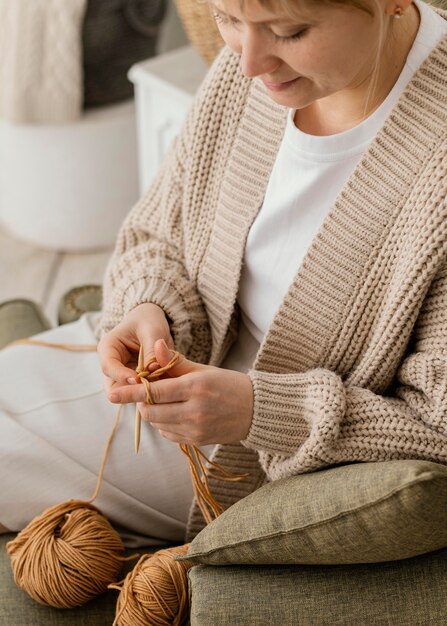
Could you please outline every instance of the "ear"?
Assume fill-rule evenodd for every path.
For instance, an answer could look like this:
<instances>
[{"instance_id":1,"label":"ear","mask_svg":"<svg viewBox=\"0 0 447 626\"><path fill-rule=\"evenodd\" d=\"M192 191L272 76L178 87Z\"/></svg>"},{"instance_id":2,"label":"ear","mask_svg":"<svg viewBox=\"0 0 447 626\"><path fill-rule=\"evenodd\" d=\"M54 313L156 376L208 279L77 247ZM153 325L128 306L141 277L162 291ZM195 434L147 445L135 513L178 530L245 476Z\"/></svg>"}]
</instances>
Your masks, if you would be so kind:
<instances>
[{"instance_id":1,"label":"ear","mask_svg":"<svg viewBox=\"0 0 447 626\"><path fill-rule=\"evenodd\" d=\"M412 3L412 0L387 0L385 7L385 14L390 16L394 16L397 8L400 8L403 14L409 8Z\"/></svg>"}]
</instances>

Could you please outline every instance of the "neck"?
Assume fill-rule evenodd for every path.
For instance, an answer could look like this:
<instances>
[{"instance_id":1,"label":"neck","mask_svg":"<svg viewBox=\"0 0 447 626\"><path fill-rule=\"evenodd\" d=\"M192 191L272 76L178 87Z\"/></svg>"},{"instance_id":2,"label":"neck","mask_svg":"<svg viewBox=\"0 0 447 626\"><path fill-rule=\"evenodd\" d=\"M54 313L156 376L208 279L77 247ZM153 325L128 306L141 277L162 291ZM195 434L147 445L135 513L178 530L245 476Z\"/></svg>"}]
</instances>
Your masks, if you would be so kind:
<instances>
[{"instance_id":1,"label":"neck","mask_svg":"<svg viewBox=\"0 0 447 626\"><path fill-rule=\"evenodd\" d=\"M320 136L336 134L350 129L359 124L373 113L383 102L389 94L401 73L418 31L420 22L420 16L417 7L412 3L403 16L397 23L388 45L381 56L381 62L373 95L365 111L365 102L371 89L371 78L358 87L341 91L316 101L295 113L295 124L299 129L308 134Z\"/></svg>"}]
</instances>

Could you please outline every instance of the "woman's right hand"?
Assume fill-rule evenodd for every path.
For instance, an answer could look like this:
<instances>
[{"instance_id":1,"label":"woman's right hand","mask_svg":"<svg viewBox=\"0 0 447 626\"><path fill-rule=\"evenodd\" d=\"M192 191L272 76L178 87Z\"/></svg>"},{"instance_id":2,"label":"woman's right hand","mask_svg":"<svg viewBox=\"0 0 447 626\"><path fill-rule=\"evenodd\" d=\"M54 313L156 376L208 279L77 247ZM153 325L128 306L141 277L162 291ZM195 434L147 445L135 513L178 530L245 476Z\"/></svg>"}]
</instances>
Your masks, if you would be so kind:
<instances>
[{"instance_id":1,"label":"woman's right hand","mask_svg":"<svg viewBox=\"0 0 447 626\"><path fill-rule=\"evenodd\" d=\"M145 364L154 353L154 344L157 339L164 339L170 349L174 349L174 344L167 319L163 310L158 305L151 303L143 303L131 310L116 327L101 338L97 348L104 377L104 386L108 395L120 386L139 383L135 370L138 363L138 356L141 344L143 347ZM158 365L154 363L149 369L153 370L158 369Z\"/></svg>"}]
</instances>

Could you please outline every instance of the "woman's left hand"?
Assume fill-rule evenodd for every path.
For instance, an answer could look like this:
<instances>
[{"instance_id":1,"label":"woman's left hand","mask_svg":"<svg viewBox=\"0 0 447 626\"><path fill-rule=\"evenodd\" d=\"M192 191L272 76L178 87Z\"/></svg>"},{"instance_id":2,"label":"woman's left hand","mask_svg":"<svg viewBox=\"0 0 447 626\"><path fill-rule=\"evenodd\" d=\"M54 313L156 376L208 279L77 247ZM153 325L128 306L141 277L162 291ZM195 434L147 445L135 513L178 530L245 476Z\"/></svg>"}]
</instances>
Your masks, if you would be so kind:
<instances>
[{"instance_id":1,"label":"woman's left hand","mask_svg":"<svg viewBox=\"0 0 447 626\"><path fill-rule=\"evenodd\" d=\"M174 442L201 446L209 444L237 443L246 438L251 424L253 413L253 390L251 381L248 375L234 371L194 363L181 356L179 361L162 379L150 383L150 391L154 405L146 404L146 392L143 384L119 386L115 388L108 398L115 403L137 403L143 420L156 427L165 438ZM162 340L157 340L154 346L155 356L160 367L164 367L172 357L173 353Z\"/></svg>"}]
</instances>

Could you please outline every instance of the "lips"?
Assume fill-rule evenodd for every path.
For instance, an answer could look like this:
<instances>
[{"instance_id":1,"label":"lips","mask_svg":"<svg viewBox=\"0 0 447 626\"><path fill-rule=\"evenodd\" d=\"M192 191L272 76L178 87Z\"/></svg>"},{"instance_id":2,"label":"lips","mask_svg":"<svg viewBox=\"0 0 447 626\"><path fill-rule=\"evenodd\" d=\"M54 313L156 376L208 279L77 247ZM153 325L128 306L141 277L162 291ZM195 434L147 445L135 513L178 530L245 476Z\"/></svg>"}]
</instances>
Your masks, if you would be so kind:
<instances>
[{"instance_id":1,"label":"lips","mask_svg":"<svg viewBox=\"0 0 447 626\"><path fill-rule=\"evenodd\" d=\"M288 88L297 82L301 77L302 76L299 76L295 78L288 81L280 82L271 82L263 80L263 82L267 89L275 91L280 91L284 90Z\"/></svg>"}]
</instances>

